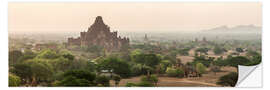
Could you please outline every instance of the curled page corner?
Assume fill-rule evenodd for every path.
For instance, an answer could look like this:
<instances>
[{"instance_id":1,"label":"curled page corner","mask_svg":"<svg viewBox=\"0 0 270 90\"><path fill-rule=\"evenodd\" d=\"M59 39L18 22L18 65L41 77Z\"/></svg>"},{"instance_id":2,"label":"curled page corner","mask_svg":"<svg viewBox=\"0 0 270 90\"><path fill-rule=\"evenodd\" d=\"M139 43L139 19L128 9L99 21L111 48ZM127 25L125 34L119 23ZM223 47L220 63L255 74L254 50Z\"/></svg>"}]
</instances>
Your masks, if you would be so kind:
<instances>
[{"instance_id":1,"label":"curled page corner","mask_svg":"<svg viewBox=\"0 0 270 90\"><path fill-rule=\"evenodd\" d=\"M246 66L238 65L238 79L237 83L235 87L262 87L262 79L261 64L257 64L259 65L250 66Z\"/></svg>"}]
</instances>

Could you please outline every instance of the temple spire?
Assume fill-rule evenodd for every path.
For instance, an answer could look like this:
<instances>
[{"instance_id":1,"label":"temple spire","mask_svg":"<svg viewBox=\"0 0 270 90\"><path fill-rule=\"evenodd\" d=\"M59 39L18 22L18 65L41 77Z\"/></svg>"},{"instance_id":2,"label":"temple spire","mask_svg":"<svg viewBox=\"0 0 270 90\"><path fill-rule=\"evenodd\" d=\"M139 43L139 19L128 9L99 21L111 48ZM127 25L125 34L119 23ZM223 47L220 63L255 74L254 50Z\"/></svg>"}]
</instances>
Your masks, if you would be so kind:
<instances>
[{"instance_id":1,"label":"temple spire","mask_svg":"<svg viewBox=\"0 0 270 90\"><path fill-rule=\"evenodd\" d=\"M104 24L104 23L101 16L97 16L94 24Z\"/></svg>"}]
</instances>

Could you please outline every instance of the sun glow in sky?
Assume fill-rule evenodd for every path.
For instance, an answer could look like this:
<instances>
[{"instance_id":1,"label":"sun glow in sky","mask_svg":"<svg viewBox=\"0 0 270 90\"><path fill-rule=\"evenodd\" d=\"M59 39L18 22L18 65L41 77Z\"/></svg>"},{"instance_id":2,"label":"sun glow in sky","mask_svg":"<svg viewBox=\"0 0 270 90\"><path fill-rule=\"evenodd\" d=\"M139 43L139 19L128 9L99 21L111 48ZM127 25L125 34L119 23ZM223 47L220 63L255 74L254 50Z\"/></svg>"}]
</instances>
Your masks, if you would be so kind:
<instances>
[{"instance_id":1,"label":"sun glow in sky","mask_svg":"<svg viewBox=\"0 0 270 90\"><path fill-rule=\"evenodd\" d=\"M230 26L243 25L248 25L252 24L257 26L261 26L262 22L262 7L261 3L252 2L242 3L244 2L234 3L186 3L188 2L149 3L151 2L137 3L132 2L128 3L122 3L116 2L112 3L92 2L86 3L9 3L8 10L8 22L9 32L53 32L57 33L62 32L77 32L86 31L89 26L94 22L96 16L102 16L105 23L114 31L116 30L120 32L136 32L134 31L142 32L146 31L150 32L179 31L195 31L212 28L224 25Z\"/></svg>"}]
</instances>

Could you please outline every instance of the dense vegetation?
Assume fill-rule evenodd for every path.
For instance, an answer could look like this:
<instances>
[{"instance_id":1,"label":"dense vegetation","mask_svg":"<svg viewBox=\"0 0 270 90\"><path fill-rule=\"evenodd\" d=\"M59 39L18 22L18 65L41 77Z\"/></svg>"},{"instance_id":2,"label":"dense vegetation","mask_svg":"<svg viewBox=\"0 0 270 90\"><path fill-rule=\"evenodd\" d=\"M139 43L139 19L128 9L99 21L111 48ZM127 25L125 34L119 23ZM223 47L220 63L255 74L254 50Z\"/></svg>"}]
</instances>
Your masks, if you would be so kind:
<instances>
[{"instance_id":1,"label":"dense vegetation","mask_svg":"<svg viewBox=\"0 0 270 90\"><path fill-rule=\"evenodd\" d=\"M220 72L222 67L233 67L237 68L238 65L258 65L261 61L261 52L257 49L252 49L254 44L245 43L223 42L205 42L208 44L197 42L192 42L194 41L186 43L173 43L164 42L157 44L132 44L128 49L124 49L118 52L105 52L104 48L99 46L87 47L75 47L80 49L74 50L73 46L71 50L66 48L60 44L56 44L60 46L55 49L48 49L36 50L26 49L22 51L17 49L9 51L9 86L54 86L58 87L65 86L114 86L118 86L122 79L125 79L140 76L140 82L135 83L129 82L125 84L125 86L132 87L145 86L143 87L157 86L160 81L159 78L161 76L178 78L195 77L204 77L204 74L211 72L217 73ZM233 72L219 78L218 85L227 86L234 86L237 80L237 72ZM182 56L189 56L194 58L191 62L183 63L183 60L178 58ZM209 52L211 52L220 57L213 57L209 56ZM226 55L230 50L235 52ZM195 55L189 53L193 50ZM246 49L242 47L251 47ZM244 55L240 54L247 53ZM109 82L113 81L113 83Z\"/></svg>"}]
</instances>

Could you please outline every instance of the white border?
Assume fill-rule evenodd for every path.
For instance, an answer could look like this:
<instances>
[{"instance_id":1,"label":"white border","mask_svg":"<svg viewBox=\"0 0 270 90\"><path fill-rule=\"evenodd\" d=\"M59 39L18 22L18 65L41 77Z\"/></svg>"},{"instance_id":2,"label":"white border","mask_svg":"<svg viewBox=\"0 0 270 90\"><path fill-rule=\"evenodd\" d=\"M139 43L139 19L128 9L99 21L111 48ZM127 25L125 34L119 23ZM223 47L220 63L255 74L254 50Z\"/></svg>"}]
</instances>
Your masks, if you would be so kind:
<instances>
[{"instance_id":1,"label":"white border","mask_svg":"<svg viewBox=\"0 0 270 90\"><path fill-rule=\"evenodd\" d=\"M173 1L186 2L258 2L258 1L263 3L263 26L262 24L263 30L263 55L263 66L266 70L267 71L263 73L265 77L263 77L263 88L255 88L258 89L267 89L269 90L270 87L269 82L270 78L268 77L269 75L268 69L270 69L270 65L266 65L270 63L270 54L270 43L269 41L270 37L270 20L270 1L268 0L128 0L130 1L124 0L0 0L0 51L0 56L1 60L0 67L0 84L1 90L10 89L56 89L66 89L70 90L79 89L103 89L118 89L122 90L131 89L135 90L140 89L174 89L172 90L181 89L188 89L192 90L199 89L236 89L234 88L212 88L214 87L208 88L204 87L204 88L183 87L177 88L179 87L173 87L165 88L167 87L155 88L105 88L9 88L8 85L8 34L8 29L7 18L8 20L7 10L8 2L166 2L170 1L175 2ZM239 89L248 89L246 88L236 88Z\"/></svg>"}]
</instances>

